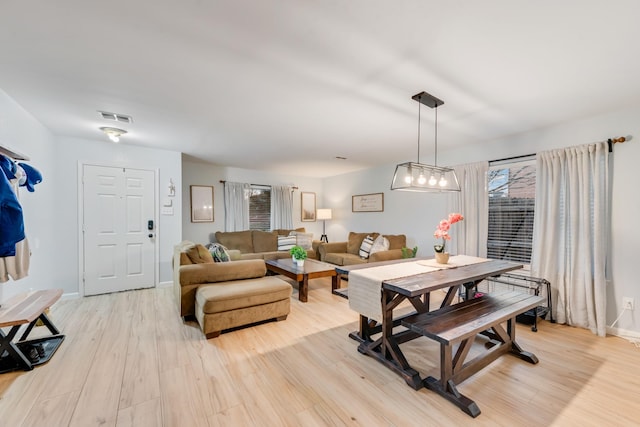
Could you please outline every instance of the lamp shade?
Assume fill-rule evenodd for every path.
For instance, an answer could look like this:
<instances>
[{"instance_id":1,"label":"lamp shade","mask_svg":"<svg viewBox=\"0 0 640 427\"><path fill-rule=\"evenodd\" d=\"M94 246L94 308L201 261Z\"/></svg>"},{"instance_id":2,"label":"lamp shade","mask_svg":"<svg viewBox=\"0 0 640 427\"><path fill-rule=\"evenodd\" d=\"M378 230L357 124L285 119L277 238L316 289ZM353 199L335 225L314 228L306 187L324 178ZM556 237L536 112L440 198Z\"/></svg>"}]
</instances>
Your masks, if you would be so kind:
<instances>
[{"instance_id":1,"label":"lamp shade","mask_svg":"<svg viewBox=\"0 0 640 427\"><path fill-rule=\"evenodd\" d=\"M316 219L319 220L323 220L332 219L332 210L330 209L317 209L316 215Z\"/></svg>"}]
</instances>

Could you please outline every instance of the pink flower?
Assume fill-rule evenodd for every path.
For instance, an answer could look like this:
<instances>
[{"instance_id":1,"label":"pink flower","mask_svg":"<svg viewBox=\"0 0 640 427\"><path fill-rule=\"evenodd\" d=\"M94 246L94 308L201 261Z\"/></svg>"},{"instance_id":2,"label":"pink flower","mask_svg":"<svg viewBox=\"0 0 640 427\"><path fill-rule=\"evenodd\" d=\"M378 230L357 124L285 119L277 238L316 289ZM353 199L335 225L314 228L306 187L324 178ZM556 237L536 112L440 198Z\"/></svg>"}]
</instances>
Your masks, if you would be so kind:
<instances>
[{"instance_id":1,"label":"pink flower","mask_svg":"<svg viewBox=\"0 0 640 427\"><path fill-rule=\"evenodd\" d=\"M438 229L444 231L448 231L450 228L451 223L449 221L445 220L441 220L439 224Z\"/></svg>"},{"instance_id":2,"label":"pink flower","mask_svg":"<svg viewBox=\"0 0 640 427\"><path fill-rule=\"evenodd\" d=\"M448 215L448 219L444 219L440 221L437 228L434 233L434 237L438 239L442 239L442 244L434 245L434 250L437 252L445 252L445 245L447 240L452 240L448 233L451 225L463 220L465 218L459 213L452 213Z\"/></svg>"},{"instance_id":3,"label":"pink flower","mask_svg":"<svg viewBox=\"0 0 640 427\"><path fill-rule=\"evenodd\" d=\"M439 239L443 239L450 240L450 236L449 236L447 231L442 231L444 230L437 229L434 234L434 238L435 237Z\"/></svg>"},{"instance_id":4,"label":"pink flower","mask_svg":"<svg viewBox=\"0 0 640 427\"><path fill-rule=\"evenodd\" d=\"M465 218L459 213L450 213L448 219L451 225L455 223L463 220Z\"/></svg>"}]
</instances>

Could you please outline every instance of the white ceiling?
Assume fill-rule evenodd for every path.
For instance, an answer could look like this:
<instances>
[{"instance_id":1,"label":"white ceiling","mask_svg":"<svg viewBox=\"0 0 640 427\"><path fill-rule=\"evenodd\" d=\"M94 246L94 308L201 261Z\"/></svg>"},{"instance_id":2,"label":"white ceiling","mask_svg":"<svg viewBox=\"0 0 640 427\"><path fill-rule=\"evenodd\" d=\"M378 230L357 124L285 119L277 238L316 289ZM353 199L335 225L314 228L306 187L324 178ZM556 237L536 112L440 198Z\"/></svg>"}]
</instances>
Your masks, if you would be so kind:
<instances>
[{"instance_id":1,"label":"white ceiling","mask_svg":"<svg viewBox=\"0 0 640 427\"><path fill-rule=\"evenodd\" d=\"M120 126L130 132L120 143L175 150L215 164L252 169L275 170L303 176L329 176L376 165L416 160L417 103L410 96L424 90L446 101L438 110L438 149L442 151L466 144L482 144L494 139L618 109L640 102L640 24L640 3L636 0L493 1L377 0L181 0L112 0L105 2L81 0L1 0L0 5L0 87L57 135L106 140L97 127L115 125L100 118L97 109L134 116L134 123ZM433 150L433 109L422 108L422 161L429 160Z\"/></svg>"}]
</instances>

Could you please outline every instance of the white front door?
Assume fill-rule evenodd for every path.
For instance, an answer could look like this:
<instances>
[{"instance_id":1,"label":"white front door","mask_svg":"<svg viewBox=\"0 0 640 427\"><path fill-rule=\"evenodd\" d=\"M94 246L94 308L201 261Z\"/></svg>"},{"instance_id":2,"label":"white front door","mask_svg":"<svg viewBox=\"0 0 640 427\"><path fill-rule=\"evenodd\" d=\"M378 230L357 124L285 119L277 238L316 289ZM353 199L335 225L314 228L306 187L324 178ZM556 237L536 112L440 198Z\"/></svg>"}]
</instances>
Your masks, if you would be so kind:
<instances>
[{"instance_id":1,"label":"white front door","mask_svg":"<svg viewBox=\"0 0 640 427\"><path fill-rule=\"evenodd\" d=\"M94 295L133 289L153 287L155 283L154 264L156 226L154 222L155 190L155 176L153 171L125 168L83 165L83 185L84 295Z\"/></svg>"}]
</instances>

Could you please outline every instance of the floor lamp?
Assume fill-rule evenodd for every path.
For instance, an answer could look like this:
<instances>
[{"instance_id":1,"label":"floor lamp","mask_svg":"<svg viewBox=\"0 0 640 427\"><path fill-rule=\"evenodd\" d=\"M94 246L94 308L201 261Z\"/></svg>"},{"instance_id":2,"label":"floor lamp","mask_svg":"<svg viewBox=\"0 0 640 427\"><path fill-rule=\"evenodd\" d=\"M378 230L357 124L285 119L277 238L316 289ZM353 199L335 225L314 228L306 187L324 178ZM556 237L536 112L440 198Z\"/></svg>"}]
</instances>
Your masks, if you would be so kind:
<instances>
[{"instance_id":1,"label":"floor lamp","mask_svg":"<svg viewBox=\"0 0 640 427\"><path fill-rule=\"evenodd\" d=\"M328 243L328 238L327 238L325 226L326 226L326 220L328 220L332 219L332 210L330 209L317 209L316 218L319 220L323 220L323 233L320 240L324 242Z\"/></svg>"}]
</instances>

